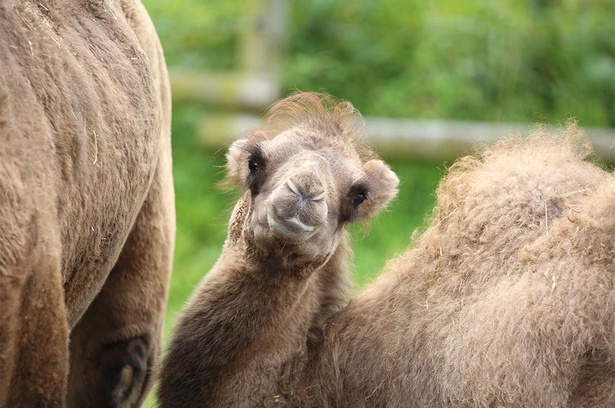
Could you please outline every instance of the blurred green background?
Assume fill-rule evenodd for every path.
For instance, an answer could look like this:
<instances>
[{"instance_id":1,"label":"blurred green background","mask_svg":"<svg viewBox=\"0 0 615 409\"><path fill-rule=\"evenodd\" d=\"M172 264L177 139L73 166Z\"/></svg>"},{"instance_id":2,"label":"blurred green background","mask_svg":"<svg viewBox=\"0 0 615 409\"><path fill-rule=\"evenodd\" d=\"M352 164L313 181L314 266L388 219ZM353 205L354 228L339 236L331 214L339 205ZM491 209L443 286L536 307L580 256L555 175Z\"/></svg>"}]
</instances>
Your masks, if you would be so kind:
<instances>
[{"instance_id":1,"label":"blurred green background","mask_svg":"<svg viewBox=\"0 0 615 409\"><path fill-rule=\"evenodd\" d=\"M615 0L462 0L342 0L291 0L283 3L285 9L279 71L280 97L297 90L327 92L339 98L350 100L364 115L424 119L528 123L541 122L556 124L574 116L582 127L615 127ZM165 333L167 337L176 315L196 285L217 259L226 235L226 222L236 197L215 187L223 177L225 145L204 144L198 136L203 119L228 114L229 108L191 102L174 101L173 146L177 215L177 243ZM160 35L170 70L188 70L198 72L232 72L242 70L242 38L249 34L250 14L255 1L225 0L143 0ZM400 194L389 210L374 220L368 228L360 227L353 229L357 288L372 279L387 259L405 249L414 230L423 226L435 199L433 192L441 176L453 159L438 162L394 156L384 157L401 179Z\"/></svg>"},{"instance_id":2,"label":"blurred green background","mask_svg":"<svg viewBox=\"0 0 615 409\"><path fill-rule=\"evenodd\" d=\"M321 90L351 101L365 115L531 122L539 120L557 121L570 116L576 117L582 126L615 126L615 2L611 0L444 0L432 1L410 0L294 0L287 3L285 54L282 76L283 94L293 90ZM225 0L144 0L161 37L169 66L181 66L204 70L229 70L238 68L239 33L246 29L247 5L255 1Z\"/></svg>"}]
</instances>

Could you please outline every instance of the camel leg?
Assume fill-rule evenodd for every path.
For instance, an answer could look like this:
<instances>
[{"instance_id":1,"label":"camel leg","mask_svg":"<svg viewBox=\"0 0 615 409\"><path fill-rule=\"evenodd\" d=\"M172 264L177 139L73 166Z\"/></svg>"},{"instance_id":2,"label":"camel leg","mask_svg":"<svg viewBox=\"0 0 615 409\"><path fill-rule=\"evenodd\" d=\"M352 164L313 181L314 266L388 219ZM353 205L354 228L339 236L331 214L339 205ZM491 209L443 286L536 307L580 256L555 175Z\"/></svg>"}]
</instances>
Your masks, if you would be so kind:
<instances>
[{"instance_id":1,"label":"camel leg","mask_svg":"<svg viewBox=\"0 0 615 409\"><path fill-rule=\"evenodd\" d=\"M68 372L68 327L62 289L59 278L59 263L38 264L36 268L26 280L13 276L3 276L0 281L0 292L2 296L2 311L0 315L0 347L2 354L0 361L0 407L16 407L65 406ZM13 292L14 297L6 293Z\"/></svg>"},{"instance_id":2,"label":"camel leg","mask_svg":"<svg viewBox=\"0 0 615 409\"><path fill-rule=\"evenodd\" d=\"M101 291L71 334L71 369L68 400L69 406L118 406L127 407L140 405L152 384L153 372L160 353L160 341L168 290L174 242L175 228L173 193L170 172L170 157L166 167L159 166L149 193L117 262Z\"/></svg>"},{"instance_id":3,"label":"camel leg","mask_svg":"<svg viewBox=\"0 0 615 409\"><path fill-rule=\"evenodd\" d=\"M28 195L17 170L0 164L0 406L5 407L65 406L68 371L68 324L60 271L59 252L53 226L49 223L53 218L45 209L35 210L33 195Z\"/></svg>"},{"instance_id":4,"label":"camel leg","mask_svg":"<svg viewBox=\"0 0 615 409\"><path fill-rule=\"evenodd\" d=\"M2 297L2 306L0 316L0 407L16 407L65 406L68 371L68 327L62 289L59 278L59 264L50 259L45 262L39 259L32 270L17 268L2 272L0 279L0 293ZM26 278L20 275L31 271L31 275Z\"/></svg>"}]
</instances>

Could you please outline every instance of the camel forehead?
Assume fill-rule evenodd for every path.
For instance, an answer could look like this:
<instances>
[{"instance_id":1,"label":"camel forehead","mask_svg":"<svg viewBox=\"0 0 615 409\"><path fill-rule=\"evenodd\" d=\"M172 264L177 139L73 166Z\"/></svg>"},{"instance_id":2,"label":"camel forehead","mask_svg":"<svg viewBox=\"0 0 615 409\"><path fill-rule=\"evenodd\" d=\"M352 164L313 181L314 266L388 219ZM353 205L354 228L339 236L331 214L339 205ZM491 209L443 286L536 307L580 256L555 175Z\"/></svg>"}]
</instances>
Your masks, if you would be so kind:
<instances>
[{"instance_id":1,"label":"camel forehead","mask_svg":"<svg viewBox=\"0 0 615 409\"><path fill-rule=\"evenodd\" d=\"M345 140L338 135L333 135L309 129L297 128L293 128L279 134L272 139L268 141L264 147L265 154L270 157L280 160L288 160L306 154L313 153L318 155L330 165L343 164L348 167L361 168L361 160L353 145L349 140Z\"/></svg>"}]
</instances>

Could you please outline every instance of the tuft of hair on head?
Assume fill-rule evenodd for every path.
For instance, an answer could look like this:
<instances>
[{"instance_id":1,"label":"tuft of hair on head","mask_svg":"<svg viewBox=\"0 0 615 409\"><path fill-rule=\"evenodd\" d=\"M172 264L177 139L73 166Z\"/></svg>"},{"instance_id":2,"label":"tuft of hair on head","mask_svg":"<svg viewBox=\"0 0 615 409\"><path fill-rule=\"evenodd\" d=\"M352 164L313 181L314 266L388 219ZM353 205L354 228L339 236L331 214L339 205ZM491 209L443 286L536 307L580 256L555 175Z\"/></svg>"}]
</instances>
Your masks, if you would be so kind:
<instances>
[{"instance_id":1,"label":"tuft of hair on head","mask_svg":"<svg viewBox=\"0 0 615 409\"><path fill-rule=\"evenodd\" d=\"M367 139L366 125L360 112L348 101L341 101L326 93L304 92L298 92L276 102L270 107L265 115L263 123L260 129L270 138L288 129L299 126L305 126L323 133L328 137L341 139L350 143L357 151L362 161L377 158L375 152L368 146Z\"/></svg>"}]
</instances>

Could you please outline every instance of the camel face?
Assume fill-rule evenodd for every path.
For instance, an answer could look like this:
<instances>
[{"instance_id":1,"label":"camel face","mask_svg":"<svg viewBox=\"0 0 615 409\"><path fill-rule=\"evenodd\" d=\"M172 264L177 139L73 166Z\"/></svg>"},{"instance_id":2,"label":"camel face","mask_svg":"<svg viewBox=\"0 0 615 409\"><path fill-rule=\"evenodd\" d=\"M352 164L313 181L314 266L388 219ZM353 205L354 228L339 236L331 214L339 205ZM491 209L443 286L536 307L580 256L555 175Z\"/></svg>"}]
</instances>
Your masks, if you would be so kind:
<instances>
[{"instance_id":1,"label":"camel face","mask_svg":"<svg viewBox=\"0 0 615 409\"><path fill-rule=\"evenodd\" d=\"M238 161L232 164L244 179L243 185L250 191L252 205L249 225L243 227L251 232L257 247L281 248L300 256L321 259L325 258L335 251L343 227L348 223L362 216L361 207L367 207L371 197L370 187L380 182L371 179L364 169L358 155L349 147L341 149L340 141L324 134L299 127L284 132L269 140L248 139L239 141L233 148L242 150ZM378 161L386 172L390 173L396 184L397 178L382 162ZM373 204L379 208L386 203Z\"/></svg>"},{"instance_id":2,"label":"camel face","mask_svg":"<svg viewBox=\"0 0 615 409\"><path fill-rule=\"evenodd\" d=\"M364 138L364 125L360 114L348 103L338 103L325 96L308 93L296 94L278 102L269 110L262 128L252 132L232 145L227 155L227 168L229 180L243 187L249 202L242 210L241 234L256 248L269 255L274 253L285 258L308 260L310 264L324 263L336 250L345 226L356 220L367 220L387 205L397 192L398 178L368 147Z\"/></svg>"}]
</instances>

